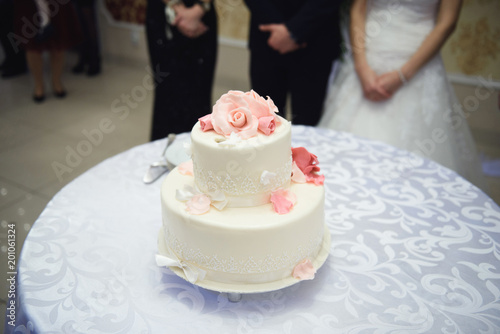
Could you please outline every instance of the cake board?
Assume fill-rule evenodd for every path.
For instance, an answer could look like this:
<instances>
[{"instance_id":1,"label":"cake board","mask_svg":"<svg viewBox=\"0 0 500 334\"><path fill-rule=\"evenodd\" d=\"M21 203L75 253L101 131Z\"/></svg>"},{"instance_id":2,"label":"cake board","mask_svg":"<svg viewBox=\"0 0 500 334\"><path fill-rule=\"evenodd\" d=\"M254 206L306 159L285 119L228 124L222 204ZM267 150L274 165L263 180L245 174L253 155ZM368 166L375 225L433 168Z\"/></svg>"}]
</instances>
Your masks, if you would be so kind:
<instances>
[{"instance_id":1,"label":"cake board","mask_svg":"<svg viewBox=\"0 0 500 334\"><path fill-rule=\"evenodd\" d=\"M228 293L230 301L239 301L242 294L261 293L275 291L288 287L302 281L291 276L280 280L266 283L244 284L240 284L224 283L207 280L206 279L200 282L193 283L189 282L182 269L178 267L169 267L175 274L190 283L196 285L205 289L221 293ZM318 255L311 262L316 270L317 271L323 266L329 254L331 239L330 233L326 224L324 228L325 230L323 240ZM167 246L165 241L163 228L161 228L158 237L158 248L160 255L168 255Z\"/></svg>"}]
</instances>

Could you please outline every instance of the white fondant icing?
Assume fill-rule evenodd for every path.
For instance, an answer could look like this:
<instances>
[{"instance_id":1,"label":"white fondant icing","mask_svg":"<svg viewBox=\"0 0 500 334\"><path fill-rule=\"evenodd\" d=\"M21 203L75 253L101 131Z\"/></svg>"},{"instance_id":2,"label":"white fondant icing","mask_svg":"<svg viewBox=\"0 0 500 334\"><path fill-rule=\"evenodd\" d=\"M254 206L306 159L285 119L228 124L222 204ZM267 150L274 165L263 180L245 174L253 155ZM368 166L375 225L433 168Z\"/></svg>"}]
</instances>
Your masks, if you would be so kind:
<instances>
[{"instance_id":1,"label":"white fondant icing","mask_svg":"<svg viewBox=\"0 0 500 334\"><path fill-rule=\"evenodd\" d=\"M182 175L175 168L164 181L161 192L163 217L163 227L165 234L165 242L179 258L206 271L208 280L229 283L260 283L278 280L291 275L293 267L304 258L315 258L319 252L324 234L324 187L311 184L292 184L290 190L297 195L297 203L288 214L280 215L274 212L271 204L244 208L226 208L221 211L213 209L202 215L192 215L186 212L184 203L175 199L176 189L189 185L193 186L194 182L193 177Z\"/></svg>"},{"instance_id":2,"label":"white fondant icing","mask_svg":"<svg viewBox=\"0 0 500 334\"><path fill-rule=\"evenodd\" d=\"M225 142L229 140L213 131L202 132L199 122L193 127L191 134L191 146L194 174L197 186L204 193L216 190L220 190L224 192L228 200L228 207L242 207L260 205L268 202L271 191L281 187L285 188L289 186L292 165L291 154L291 126L289 122L280 117L281 123L272 135L267 136L259 132L256 136L245 140L233 140L231 145L220 145L221 142ZM261 184L261 173L266 170L277 175L269 184Z\"/></svg>"}]
</instances>

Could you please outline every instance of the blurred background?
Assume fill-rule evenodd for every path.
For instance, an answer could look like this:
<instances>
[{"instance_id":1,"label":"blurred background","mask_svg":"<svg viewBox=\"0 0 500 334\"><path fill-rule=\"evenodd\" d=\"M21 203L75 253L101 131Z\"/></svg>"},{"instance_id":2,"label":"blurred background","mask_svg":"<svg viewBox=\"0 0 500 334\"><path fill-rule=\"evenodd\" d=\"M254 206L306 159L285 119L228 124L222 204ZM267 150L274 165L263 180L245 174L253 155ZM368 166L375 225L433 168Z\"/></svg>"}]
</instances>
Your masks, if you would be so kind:
<instances>
[{"instance_id":1,"label":"blurred background","mask_svg":"<svg viewBox=\"0 0 500 334\"><path fill-rule=\"evenodd\" d=\"M35 104L32 99L33 81L28 73L0 80L0 272L1 329L3 327L3 314L7 293L6 271L7 259L7 231L9 223L16 225L16 251L18 257L24 239L35 221L52 197L68 183L93 166L108 158L132 147L148 142L152 113L152 91L139 95L137 89L150 74L147 68L149 63L144 25L146 0L99 0L97 13L102 56L102 72L96 76L74 75L70 70L77 60L76 53L68 53L63 78L68 94L65 99L48 98L42 104ZM449 76L459 100L468 115L467 120L483 158L490 186L489 195L500 205L500 175L498 175L500 156L500 18L500 0L465 0L457 29L444 48L442 54ZM247 37L250 14L241 0L216 0L216 8L219 18L219 47L213 101L230 89L249 90ZM85 134L99 127L104 118L113 124L113 131L105 134L100 142L93 146L89 154L62 173L55 170L57 163L64 164L68 155L86 138ZM127 105L129 114L118 114L112 105Z\"/></svg>"}]
</instances>

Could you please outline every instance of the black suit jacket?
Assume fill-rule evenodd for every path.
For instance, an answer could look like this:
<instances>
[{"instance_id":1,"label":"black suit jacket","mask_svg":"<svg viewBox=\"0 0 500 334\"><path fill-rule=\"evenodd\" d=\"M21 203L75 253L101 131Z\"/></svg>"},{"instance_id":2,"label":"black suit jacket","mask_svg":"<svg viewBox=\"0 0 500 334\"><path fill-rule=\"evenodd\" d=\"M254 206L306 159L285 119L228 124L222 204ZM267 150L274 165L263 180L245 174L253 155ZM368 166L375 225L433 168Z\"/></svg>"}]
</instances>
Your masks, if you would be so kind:
<instances>
[{"instance_id":1,"label":"black suit jacket","mask_svg":"<svg viewBox=\"0 0 500 334\"><path fill-rule=\"evenodd\" d=\"M251 13L251 19L249 45L251 49L257 48L267 44L268 33L261 32L258 28L259 24L280 23L284 23L291 33L296 42L301 43L307 43L308 47L320 47L325 52L332 53L334 57L338 56L340 49L339 16L339 9L341 0L244 0Z\"/></svg>"}]
</instances>

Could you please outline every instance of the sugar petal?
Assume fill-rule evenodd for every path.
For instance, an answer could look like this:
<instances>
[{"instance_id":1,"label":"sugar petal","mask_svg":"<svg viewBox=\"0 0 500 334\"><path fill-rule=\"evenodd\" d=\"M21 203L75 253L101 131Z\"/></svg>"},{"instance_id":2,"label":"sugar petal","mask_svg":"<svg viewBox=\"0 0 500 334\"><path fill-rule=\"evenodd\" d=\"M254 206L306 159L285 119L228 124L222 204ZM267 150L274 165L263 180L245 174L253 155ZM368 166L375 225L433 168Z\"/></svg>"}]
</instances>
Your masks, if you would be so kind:
<instances>
[{"instance_id":1,"label":"sugar petal","mask_svg":"<svg viewBox=\"0 0 500 334\"><path fill-rule=\"evenodd\" d=\"M292 276L297 279L302 280L310 280L314 279L316 271L316 270L309 259L305 259L295 266L294 270L293 268Z\"/></svg>"},{"instance_id":2,"label":"sugar petal","mask_svg":"<svg viewBox=\"0 0 500 334\"><path fill-rule=\"evenodd\" d=\"M194 172L193 169L193 161L191 160L189 160L178 165L178 169L180 174L185 175L190 175L192 176Z\"/></svg>"},{"instance_id":3,"label":"sugar petal","mask_svg":"<svg viewBox=\"0 0 500 334\"><path fill-rule=\"evenodd\" d=\"M292 176L291 178L293 182L298 183L305 183L307 182L306 178L304 174L297 165L295 161L292 164Z\"/></svg>"}]
</instances>

